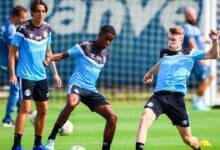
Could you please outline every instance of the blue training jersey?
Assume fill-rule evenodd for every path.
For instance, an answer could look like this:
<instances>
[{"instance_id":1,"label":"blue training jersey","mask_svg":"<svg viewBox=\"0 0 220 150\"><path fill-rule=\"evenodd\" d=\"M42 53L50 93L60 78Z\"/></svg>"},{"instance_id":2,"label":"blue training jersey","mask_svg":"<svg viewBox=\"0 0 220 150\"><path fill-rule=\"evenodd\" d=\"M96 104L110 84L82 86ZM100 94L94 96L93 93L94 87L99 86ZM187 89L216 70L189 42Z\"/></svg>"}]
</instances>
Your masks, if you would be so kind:
<instances>
[{"instance_id":1,"label":"blue training jersey","mask_svg":"<svg viewBox=\"0 0 220 150\"><path fill-rule=\"evenodd\" d=\"M5 67L6 70L8 67L8 57L9 51L8 46L10 45L13 38L16 32L16 26L8 21L2 25L0 29L0 62L1 66Z\"/></svg>"},{"instance_id":2,"label":"blue training jersey","mask_svg":"<svg viewBox=\"0 0 220 150\"><path fill-rule=\"evenodd\" d=\"M186 84L187 80L189 77L195 60L197 60L204 59L205 55L205 51L203 50L189 49L184 49L177 52L174 52L167 49L165 49L160 52L160 66L158 72L157 80L156 85L154 92L163 91L167 91L180 92L184 94L185 95L187 90L186 88Z\"/></svg>"},{"instance_id":3,"label":"blue training jersey","mask_svg":"<svg viewBox=\"0 0 220 150\"><path fill-rule=\"evenodd\" d=\"M194 39L197 46L197 49L203 50L205 49L204 44L203 42L201 33L199 29L196 25L192 25L188 23L184 23L183 26L183 28L185 32L183 46L183 48L187 48L189 47L188 45L188 41L191 37L192 38Z\"/></svg>"},{"instance_id":4,"label":"blue training jersey","mask_svg":"<svg viewBox=\"0 0 220 150\"><path fill-rule=\"evenodd\" d=\"M106 62L107 56L108 58L108 53L106 49L101 50L101 51L97 49L97 47L95 45L95 41L88 41L80 44L76 44L75 46L68 50L68 55L76 60L76 65L74 69L73 73L69 81L69 85L75 85L87 90L94 92L98 92L96 88L96 84L97 80L99 77L100 72Z\"/></svg>"},{"instance_id":5,"label":"blue training jersey","mask_svg":"<svg viewBox=\"0 0 220 150\"><path fill-rule=\"evenodd\" d=\"M18 63L16 71L18 77L24 79L34 80L36 81L46 79L46 70L43 64L43 60L45 59L47 48L51 43L51 31L50 27L47 23L43 22L40 27L36 27L32 25L30 20L28 20L17 28L17 31L13 39L11 44L17 47L18 49L19 56Z\"/></svg>"}]
</instances>

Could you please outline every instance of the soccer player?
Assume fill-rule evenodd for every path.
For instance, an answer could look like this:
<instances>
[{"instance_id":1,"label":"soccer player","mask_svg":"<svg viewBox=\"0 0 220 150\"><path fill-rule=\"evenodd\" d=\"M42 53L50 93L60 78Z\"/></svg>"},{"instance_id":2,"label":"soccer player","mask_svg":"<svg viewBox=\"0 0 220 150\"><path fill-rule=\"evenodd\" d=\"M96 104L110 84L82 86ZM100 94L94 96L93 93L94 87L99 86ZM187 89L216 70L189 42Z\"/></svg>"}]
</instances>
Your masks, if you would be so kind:
<instances>
[{"instance_id":1,"label":"soccer player","mask_svg":"<svg viewBox=\"0 0 220 150\"><path fill-rule=\"evenodd\" d=\"M211 68L209 64L207 64L207 61L203 60L199 60L201 61L196 61L195 63L192 71L194 72L197 79L199 83L197 88L196 95L192 100L192 107L194 110L198 110L205 111L209 110L209 108L206 103L205 100L204 95L206 90L210 85L215 76L211 71ZM201 34L200 30L197 26L197 16L195 11L194 8L187 6L189 7L186 7L184 12L186 21L183 25L183 28L185 32L184 40L183 44L183 48L187 48L204 49L204 42L208 41L204 39Z\"/></svg>"},{"instance_id":2,"label":"soccer player","mask_svg":"<svg viewBox=\"0 0 220 150\"><path fill-rule=\"evenodd\" d=\"M218 32L211 30L210 35L209 35L213 43L212 48L208 51L193 49L182 49L182 44L184 36L184 32L183 27L177 26L169 28L168 39L168 48L161 50L160 54L160 58L159 62L146 73L144 77L144 83L146 84L151 82L154 74L158 72L157 80L155 89L153 94L150 98L146 103L144 107L137 134L136 145L136 150L143 150L146 139L147 132L149 128L156 119L162 114L166 114L177 128L183 141L188 145L195 150L200 150L200 145L198 140L196 137L192 136L189 118L185 105L184 98L187 90L186 87L186 81L189 76L195 60L208 59L216 59L219 55L218 36L219 36Z\"/></svg>"},{"instance_id":3,"label":"soccer player","mask_svg":"<svg viewBox=\"0 0 220 150\"><path fill-rule=\"evenodd\" d=\"M3 72L9 76L8 62L9 46L16 32L16 27L20 24L25 21L26 17L26 11L27 11L24 7L20 6L15 6L12 11L11 17L9 21L5 22L1 27L0 32L0 59L1 71ZM10 87L8 99L6 106L6 110L5 115L2 121L3 127L14 127L14 121L12 115L14 111L16 104L19 109L19 102L20 104L19 97L19 93L18 84L10 84Z\"/></svg>"},{"instance_id":4,"label":"soccer player","mask_svg":"<svg viewBox=\"0 0 220 150\"><path fill-rule=\"evenodd\" d=\"M41 143L41 139L44 131L46 120L47 107L48 91L48 86L46 73L46 69L43 64L46 54L51 55L52 54L50 46L51 42L51 31L50 27L44 20L48 8L45 2L41 0L36 0L31 3L31 14L32 18L19 26L10 46L9 58L10 76L10 83L14 84L18 82L20 87L21 98L21 102L19 111L16 120L15 124L14 143L11 150L22 150L21 140L27 118L31 108L31 98L35 101L37 112L36 118L34 123L35 131L35 137L33 150L43 150L43 146ZM52 65L52 69L56 82L56 86L60 87L62 83L56 69L55 63L53 61ZM15 57L18 50L19 55L18 62L15 75Z\"/></svg>"},{"instance_id":5,"label":"soccer player","mask_svg":"<svg viewBox=\"0 0 220 150\"><path fill-rule=\"evenodd\" d=\"M44 64L48 65L49 62L53 61L57 61L67 57L70 57L76 59L76 66L74 71L69 81L69 84L67 92L67 102L63 109L60 113L55 124L51 133L48 138L47 144L45 146L45 150L54 150L54 142L59 129L60 129L67 120L74 109L79 103L79 102L83 102L91 111L95 111L104 118L106 119L106 123L104 131L104 136L102 150L109 150L115 132L117 120L117 116L116 115L109 104L101 94L97 91L96 86L96 82L99 76L100 71L104 66L108 57L108 53L106 49L111 43L115 39L116 33L114 27L110 25L104 25L99 33L99 35L96 41L87 41L77 44L71 48L64 52L52 55L45 59Z\"/></svg>"}]
</instances>

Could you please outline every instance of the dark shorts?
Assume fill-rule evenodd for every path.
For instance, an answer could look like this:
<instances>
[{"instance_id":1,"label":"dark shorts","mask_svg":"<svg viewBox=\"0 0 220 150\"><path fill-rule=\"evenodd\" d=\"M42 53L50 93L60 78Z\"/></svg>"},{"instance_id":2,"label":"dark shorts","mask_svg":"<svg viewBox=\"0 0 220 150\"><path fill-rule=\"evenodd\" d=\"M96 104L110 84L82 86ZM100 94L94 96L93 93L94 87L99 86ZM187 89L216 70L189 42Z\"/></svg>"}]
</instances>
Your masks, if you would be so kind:
<instances>
[{"instance_id":1,"label":"dark shorts","mask_svg":"<svg viewBox=\"0 0 220 150\"><path fill-rule=\"evenodd\" d=\"M211 73L211 67L209 65L203 66L198 62L200 61L196 61L194 65L192 70L195 75L196 79L199 81L203 81L207 79L208 79L208 77Z\"/></svg>"},{"instance_id":2,"label":"dark shorts","mask_svg":"<svg viewBox=\"0 0 220 150\"><path fill-rule=\"evenodd\" d=\"M22 101L23 99L28 100L32 99L36 101L43 101L48 100L49 93L48 92L48 86L47 79L38 81L29 80L25 79L19 79L19 86L21 87L20 90L19 94Z\"/></svg>"},{"instance_id":3,"label":"dark shorts","mask_svg":"<svg viewBox=\"0 0 220 150\"><path fill-rule=\"evenodd\" d=\"M80 101L84 103L91 111L94 111L97 106L104 105L109 105L109 104L103 96L99 93L89 91L85 89L83 89L77 86L73 85L71 88L71 93L73 93L79 95L80 99Z\"/></svg>"},{"instance_id":4,"label":"dark shorts","mask_svg":"<svg viewBox=\"0 0 220 150\"><path fill-rule=\"evenodd\" d=\"M151 108L158 118L160 114L166 114L171 120L173 124L174 125L178 125L182 127L189 127L190 125L188 113L187 113L184 101L184 97L183 94L176 92L175 92L162 91L154 93L150 98L149 101L147 101L144 107L145 108Z\"/></svg>"}]
</instances>

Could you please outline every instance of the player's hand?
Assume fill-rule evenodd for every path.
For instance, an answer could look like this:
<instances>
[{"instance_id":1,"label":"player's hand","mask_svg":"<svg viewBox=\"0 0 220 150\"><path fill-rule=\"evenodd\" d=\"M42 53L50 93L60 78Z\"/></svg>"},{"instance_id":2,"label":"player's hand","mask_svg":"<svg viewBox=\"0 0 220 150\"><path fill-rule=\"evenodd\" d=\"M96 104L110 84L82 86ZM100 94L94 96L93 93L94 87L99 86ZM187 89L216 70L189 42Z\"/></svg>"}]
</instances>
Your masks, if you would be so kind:
<instances>
[{"instance_id":1,"label":"player's hand","mask_svg":"<svg viewBox=\"0 0 220 150\"><path fill-rule=\"evenodd\" d=\"M209 34L209 37L213 40L217 40L219 35L219 32L214 30L211 30Z\"/></svg>"},{"instance_id":2,"label":"player's hand","mask_svg":"<svg viewBox=\"0 0 220 150\"><path fill-rule=\"evenodd\" d=\"M55 86L56 88L60 88L62 85L62 81L59 75L55 75L54 77L55 81Z\"/></svg>"},{"instance_id":3,"label":"player's hand","mask_svg":"<svg viewBox=\"0 0 220 150\"><path fill-rule=\"evenodd\" d=\"M11 75L9 81L10 84L16 84L17 82L17 77L15 75Z\"/></svg>"},{"instance_id":4,"label":"player's hand","mask_svg":"<svg viewBox=\"0 0 220 150\"><path fill-rule=\"evenodd\" d=\"M51 61L50 57L47 57L43 62L43 64L46 68L48 66Z\"/></svg>"},{"instance_id":5,"label":"player's hand","mask_svg":"<svg viewBox=\"0 0 220 150\"><path fill-rule=\"evenodd\" d=\"M149 74L150 73L146 73L143 80L144 84L147 84L152 83L153 79L153 75Z\"/></svg>"}]
</instances>

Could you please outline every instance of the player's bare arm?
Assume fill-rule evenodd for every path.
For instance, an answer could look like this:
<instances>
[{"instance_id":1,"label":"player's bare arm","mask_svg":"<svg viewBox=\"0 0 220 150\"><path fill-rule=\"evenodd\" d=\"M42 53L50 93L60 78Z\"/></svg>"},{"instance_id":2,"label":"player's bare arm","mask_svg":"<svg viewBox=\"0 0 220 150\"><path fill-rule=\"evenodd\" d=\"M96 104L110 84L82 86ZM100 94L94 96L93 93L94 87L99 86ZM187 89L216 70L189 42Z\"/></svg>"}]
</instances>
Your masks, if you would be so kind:
<instances>
[{"instance_id":1,"label":"player's bare arm","mask_svg":"<svg viewBox=\"0 0 220 150\"><path fill-rule=\"evenodd\" d=\"M48 66L49 63L53 61L58 61L69 56L67 51L64 51L64 52L51 55L46 58L43 63L44 63L45 66Z\"/></svg>"},{"instance_id":2,"label":"player's bare arm","mask_svg":"<svg viewBox=\"0 0 220 150\"><path fill-rule=\"evenodd\" d=\"M218 31L211 30L210 34L209 35L209 36L212 41L212 45L211 49L207 52L205 58L208 59L215 59L219 57L219 47L218 38L219 34Z\"/></svg>"},{"instance_id":3,"label":"player's bare arm","mask_svg":"<svg viewBox=\"0 0 220 150\"><path fill-rule=\"evenodd\" d=\"M158 71L160 66L160 62L156 62L158 63L154 66L145 74L144 79L145 80L143 80L145 84L151 83L153 80L153 76L156 72L157 74L157 70Z\"/></svg>"},{"instance_id":4,"label":"player's bare arm","mask_svg":"<svg viewBox=\"0 0 220 150\"><path fill-rule=\"evenodd\" d=\"M17 78L15 74L15 65L16 59L17 47L12 45L11 44L9 51L9 64L10 78L9 82L15 84L17 82Z\"/></svg>"},{"instance_id":5,"label":"player's bare arm","mask_svg":"<svg viewBox=\"0 0 220 150\"><path fill-rule=\"evenodd\" d=\"M51 65L54 76L55 82L55 86L58 87L58 88L62 86L62 81L59 75L56 67L55 62L51 62ZM52 56L52 53L51 48L49 45L47 48L47 56L50 56L48 57Z\"/></svg>"}]
</instances>

